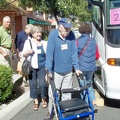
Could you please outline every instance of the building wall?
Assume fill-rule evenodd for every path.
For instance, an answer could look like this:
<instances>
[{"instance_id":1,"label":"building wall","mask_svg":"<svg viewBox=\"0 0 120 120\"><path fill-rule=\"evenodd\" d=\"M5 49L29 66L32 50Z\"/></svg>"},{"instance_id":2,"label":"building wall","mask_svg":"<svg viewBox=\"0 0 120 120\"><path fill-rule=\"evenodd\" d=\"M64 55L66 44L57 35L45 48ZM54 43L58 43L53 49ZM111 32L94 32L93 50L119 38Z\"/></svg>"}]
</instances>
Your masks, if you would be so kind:
<instances>
[{"instance_id":1,"label":"building wall","mask_svg":"<svg viewBox=\"0 0 120 120\"><path fill-rule=\"evenodd\" d=\"M27 17L28 16L22 16L22 28L23 30L28 23L27 18Z\"/></svg>"},{"instance_id":2,"label":"building wall","mask_svg":"<svg viewBox=\"0 0 120 120\"><path fill-rule=\"evenodd\" d=\"M22 16L15 16L15 30L16 34L20 31L22 30Z\"/></svg>"}]
</instances>

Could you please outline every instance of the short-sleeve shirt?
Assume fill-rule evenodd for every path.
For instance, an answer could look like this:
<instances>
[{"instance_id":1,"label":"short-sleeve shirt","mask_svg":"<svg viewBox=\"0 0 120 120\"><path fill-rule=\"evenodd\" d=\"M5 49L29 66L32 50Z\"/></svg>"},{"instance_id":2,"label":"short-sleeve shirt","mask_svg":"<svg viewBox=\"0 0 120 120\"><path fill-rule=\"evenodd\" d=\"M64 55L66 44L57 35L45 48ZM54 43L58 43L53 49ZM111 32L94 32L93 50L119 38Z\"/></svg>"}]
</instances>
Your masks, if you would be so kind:
<instances>
[{"instance_id":1,"label":"short-sleeve shirt","mask_svg":"<svg viewBox=\"0 0 120 120\"><path fill-rule=\"evenodd\" d=\"M6 29L2 26L0 28L0 46L4 46L8 48L11 48L12 44L12 41L10 31Z\"/></svg>"}]
</instances>

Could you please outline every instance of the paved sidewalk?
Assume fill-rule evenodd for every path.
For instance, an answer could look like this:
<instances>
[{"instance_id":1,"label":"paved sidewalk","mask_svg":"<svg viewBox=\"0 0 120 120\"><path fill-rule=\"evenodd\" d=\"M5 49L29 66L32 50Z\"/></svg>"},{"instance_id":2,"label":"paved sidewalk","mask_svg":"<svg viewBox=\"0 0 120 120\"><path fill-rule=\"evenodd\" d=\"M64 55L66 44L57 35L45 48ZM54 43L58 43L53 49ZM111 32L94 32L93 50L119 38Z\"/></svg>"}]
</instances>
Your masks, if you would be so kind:
<instances>
[{"instance_id":1,"label":"paved sidewalk","mask_svg":"<svg viewBox=\"0 0 120 120\"><path fill-rule=\"evenodd\" d=\"M42 108L40 104L40 107L38 111L33 111L32 107L33 105L33 103L32 99L29 98L29 90L26 92L16 100L6 107L4 109L0 110L0 120L45 120L43 119L47 118L47 108L45 109ZM119 116L120 111L120 107L113 107L112 104L115 104L119 106L120 101L119 103L115 101L110 102L112 103L109 102L109 105L103 106L104 107L99 107L99 110L97 114L95 114L95 120L120 120L120 114ZM77 85L77 81L75 79L74 82L75 86ZM54 119L55 120L56 120L55 116Z\"/></svg>"}]
</instances>

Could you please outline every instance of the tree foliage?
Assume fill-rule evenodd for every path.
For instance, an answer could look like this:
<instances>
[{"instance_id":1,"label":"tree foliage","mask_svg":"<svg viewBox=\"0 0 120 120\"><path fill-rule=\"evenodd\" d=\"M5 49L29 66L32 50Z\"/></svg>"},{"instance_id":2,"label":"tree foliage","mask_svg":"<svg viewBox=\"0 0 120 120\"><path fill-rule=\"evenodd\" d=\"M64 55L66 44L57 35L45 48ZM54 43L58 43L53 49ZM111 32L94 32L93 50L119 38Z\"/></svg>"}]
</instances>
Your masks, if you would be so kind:
<instances>
[{"instance_id":1,"label":"tree foliage","mask_svg":"<svg viewBox=\"0 0 120 120\"><path fill-rule=\"evenodd\" d=\"M88 11L87 7L88 5L87 0L18 0L20 4L20 6L24 7L25 8L26 6L31 7L33 7L34 10L39 10L40 12L44 12L48 13L52 16L54 16L57 20L57 16L62 17L69 17L74 21L76 18L80 20L78 21L89 21L87 20L91 21L91 13L92 12Z\"/></svg>"},{"instance_id":2,"label":"tree foliage","mask_svg":"<svg viewBox=\"0 0 120 120\"><path fill-rule=\"evenodd\" d=\"M8 7L6 6L10 4L5 0L0 0L0 8L5 8Z\"/></svg>"},{"instance_id":3,"label":"tree foliage","mask_svg":"<svg viewBox=\"0 0 120 120\"><path fill-rule=\"evenodd\" d=\"M16 0L19 4L19 6L25 9L27 8L25 7L33 7L34 10L39 10L37 11L44 12L50 14L50 15L55 17L57 21L57 16L62 17L70 17L73 21L77 19L80 21L89 21L87 20L91 21L91 13L92 12L88 11L87 5L88 6L87 0ZM6 5L6 1L8 0L0 0L0 6Z\"/></svg>"}]
</instances>

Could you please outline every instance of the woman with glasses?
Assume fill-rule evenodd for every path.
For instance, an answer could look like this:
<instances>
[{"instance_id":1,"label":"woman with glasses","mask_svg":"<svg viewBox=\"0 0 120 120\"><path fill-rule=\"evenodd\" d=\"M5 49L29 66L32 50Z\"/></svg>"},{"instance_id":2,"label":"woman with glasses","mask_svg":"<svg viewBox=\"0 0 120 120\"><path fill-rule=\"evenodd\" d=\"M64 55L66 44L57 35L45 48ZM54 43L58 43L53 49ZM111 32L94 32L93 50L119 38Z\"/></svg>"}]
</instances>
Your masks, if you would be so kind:
<instances>
[{"instance_id":1,"label":"woman with glasses","mask_svg":"<svg viewBox=\"0 0 120 120\"><path fill-rule=\"evenodd\" d=\"M42 35L42 28L38 26L33 26L31 30L32 37L33 38L29 40L29 39L25 41L24 48L23 47L23 52L22 52L24 57L26 57L31 61L32 71L31 75L29 75L30 94L30 97L34 99L33 111L34 110L38 110L39 104L38 98L39 92L38 86L40 88L42 103L42 107L45 108L47 107L46 96L45 92L46 94L45 88L46 90L45 78L46 70L45 70L46 54L46 50L47 42L41 39ZM30 45L31 43L31 47Z\"/></svg>"}]
</instances>

